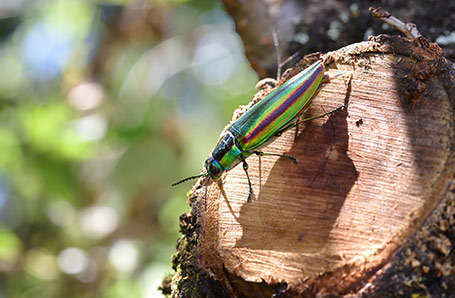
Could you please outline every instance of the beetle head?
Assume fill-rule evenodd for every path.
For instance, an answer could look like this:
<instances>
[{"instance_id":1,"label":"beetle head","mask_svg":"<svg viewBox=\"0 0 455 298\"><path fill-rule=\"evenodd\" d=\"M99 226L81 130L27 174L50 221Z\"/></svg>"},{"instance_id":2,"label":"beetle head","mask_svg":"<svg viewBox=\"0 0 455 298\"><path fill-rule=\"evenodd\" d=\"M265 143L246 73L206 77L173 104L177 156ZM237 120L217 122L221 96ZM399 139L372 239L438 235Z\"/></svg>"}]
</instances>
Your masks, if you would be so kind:
<instances>
[{"instance_id":1,"label":"beetle head","mask_svg":"<svg viewBox=\"0 0 455 298\"><path fill-rule=\"evenodd\" d=\"M222 167L216 159L211 156L206 160L205 165L205 167L209 176L214 180L216 180L219 178L220 178L224 171L223 167Z\"/></svg>"}]
</instances>

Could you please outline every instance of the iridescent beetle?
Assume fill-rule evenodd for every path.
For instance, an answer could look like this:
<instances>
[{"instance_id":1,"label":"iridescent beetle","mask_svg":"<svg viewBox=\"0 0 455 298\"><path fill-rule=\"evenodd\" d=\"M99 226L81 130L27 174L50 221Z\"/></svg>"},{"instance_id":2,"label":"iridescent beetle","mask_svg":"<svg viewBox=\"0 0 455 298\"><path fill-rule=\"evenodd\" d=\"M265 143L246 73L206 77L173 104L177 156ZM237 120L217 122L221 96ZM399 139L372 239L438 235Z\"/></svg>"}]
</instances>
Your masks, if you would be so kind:
<instances>
[{"instance_id":1,"label":"iridescent beetle","mask_svg":"<svg viewBox=\"0 0 455 298\"><path fill-rule=\"evenodd\" d=\"M172 185L176 185L191 179L207 176L214 180L219 179L224 172L230 170L242 162L248 180L249 188L248 202L250 201L253 193L246 160L250 155L255 154L260 156L267 155L272 155L290 158L295 164L297 160L293 157L288 155L268 153L263 153L260 149L267 145L285 132L299 123L328 115L341 110L344 106L324 114L299 121L300 115L306 111L322 86L325 70L324 64L319 60L308 67L274 90L262 99L226 128L226 132L220 138L217 144L205 162L206 173L186 178Z\"/></svg>"}]
</instances>

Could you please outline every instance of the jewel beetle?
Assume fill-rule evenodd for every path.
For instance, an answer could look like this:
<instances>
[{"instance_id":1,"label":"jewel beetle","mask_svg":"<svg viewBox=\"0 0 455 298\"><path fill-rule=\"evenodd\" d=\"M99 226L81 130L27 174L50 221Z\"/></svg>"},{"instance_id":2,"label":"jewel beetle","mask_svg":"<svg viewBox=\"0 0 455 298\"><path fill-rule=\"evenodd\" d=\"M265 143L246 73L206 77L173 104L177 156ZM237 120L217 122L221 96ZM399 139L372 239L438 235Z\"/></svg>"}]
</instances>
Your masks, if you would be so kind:
<instances>
[{"instance_id":1,"label":"jewel beetle","mask_svg":"<svg viewBox=\"0 0 455 298\"><path fill-rule=\"evenodd\" d=\"M327 77L324 77L325 67L322 61L317 61L297 74L274 90L254 105L236 120L227 126L224 133L221 137L205 162L206 172L198 175L189 177L173 184L174 186L183 182L200 177L208 177L214 180L219 179L225 171L229 171L242 162L249 186L249 192L248 201L251 201L253 192L248 170L247 158L253 154L261 156L266 155L273 155L287 158L296 163L297 161L294 157L282 154L265 153L260 150L284 133L284 132L302 122L322 117L336 112L342 109L344 105L327 113L299 121L300 117L309 107L312 101L319 91Z\"/></svg>"}]
</instances>

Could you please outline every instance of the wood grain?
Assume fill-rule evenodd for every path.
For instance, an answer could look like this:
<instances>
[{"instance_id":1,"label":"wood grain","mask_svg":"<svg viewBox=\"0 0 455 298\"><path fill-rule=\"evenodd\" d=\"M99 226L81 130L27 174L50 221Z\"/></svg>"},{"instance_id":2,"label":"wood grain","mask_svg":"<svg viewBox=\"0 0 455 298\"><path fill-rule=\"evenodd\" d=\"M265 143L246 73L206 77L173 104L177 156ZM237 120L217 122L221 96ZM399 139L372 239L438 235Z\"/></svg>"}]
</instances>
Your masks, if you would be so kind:
<instances>
[{"instance_id":1,"label":"wood grain","mask_svg":"<svg viewBox=\"0 0 455 298\"><path fill-rule=\"evenodd\" d=\"M423 60L417 61L414 56L396 52L396 48L384 47L384 43L374 40L308 59L324 58L329 76L342 74L323 87L305 117L319 115L346 103L348 108L330 116L302 124L286 133L264 149L264 152L287 154L297 158L298 163L294 164L288 159L268 156L248 158L249 170L254 192L253 201L248 203L248 185L244 171L240 166L226 173L220 180L209 182L196 192L203 238L198 249L200 266L244 295L249 297L270 296L271 292L264 287L257 291L251 291L251 283L273 285L284 284L288 287L313 288L313 292L335 291L345 294L386 264L394 254L422 223L444 194L454 174L454 120L451 100L434 72L425 73L424 79L418 76L438 57L424 56L419 44L413 51L422 54Z\"/></svg>"}]
</instances>

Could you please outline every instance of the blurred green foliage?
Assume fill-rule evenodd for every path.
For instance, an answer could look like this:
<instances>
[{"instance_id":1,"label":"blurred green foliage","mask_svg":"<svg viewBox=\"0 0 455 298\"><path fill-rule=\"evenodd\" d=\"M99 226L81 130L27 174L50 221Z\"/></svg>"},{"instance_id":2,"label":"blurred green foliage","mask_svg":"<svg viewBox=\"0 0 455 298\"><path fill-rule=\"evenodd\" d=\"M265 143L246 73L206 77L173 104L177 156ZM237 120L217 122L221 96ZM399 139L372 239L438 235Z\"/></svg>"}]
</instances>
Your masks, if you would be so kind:
<instances>
[{"instance_id":1,"label":"blurred green foliage","mask_svg":"<svg viewBox=\"0 0 455 298\"><path fill-rule=\"evenodd\" d=\"M232 112L239 104L247 104L252 96L256 77L248 66L232 24L216 1L199 1L165 0L157 1L5 0L0 3L0 187L0 297L157 297L157 287L166 273L171 271L170 260L178 234L178 215L189 210L185 197L189 184L171 188L170 184L186 176L197 174L224 125L230 120Z\"/></svg>"}]
</instances>

